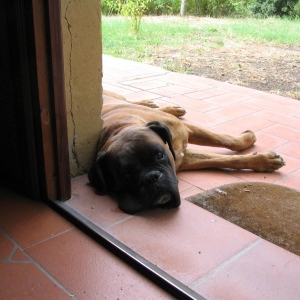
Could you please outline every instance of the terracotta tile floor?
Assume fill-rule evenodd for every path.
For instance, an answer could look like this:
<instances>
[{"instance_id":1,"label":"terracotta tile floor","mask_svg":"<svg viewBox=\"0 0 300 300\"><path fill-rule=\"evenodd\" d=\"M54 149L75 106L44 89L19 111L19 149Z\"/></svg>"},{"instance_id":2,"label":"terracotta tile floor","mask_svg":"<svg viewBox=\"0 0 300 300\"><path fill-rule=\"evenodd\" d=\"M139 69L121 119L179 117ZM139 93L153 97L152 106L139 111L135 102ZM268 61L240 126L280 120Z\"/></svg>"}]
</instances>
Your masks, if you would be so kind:
<instances>
[{"instance_id":1,"label":"terracotta tile floor","mask_svg":"<svg viewBox=\"0 0 300 300\"><path fill-rule=\"evenodd\" d=\"M208 299L288 299L300 299L300 258L184 200L180 208L172 210L154 210L131 217L120 211L112 198L97 196L88 184L87 176L83 176L72 180L72 198L66 203L143 256ZM145 98L154 100L161 105L178 104L187 108L186 120L220 132L235 134L251 129L256 133L258 140L254 147L242 152L276 150L288 164L276 173L262 174L246 171L226 171L210 170L178 172L180 190L182 199L221 185L236 182L259 181L277 184L299 189L300 185L300 101L282 97L191 75L178 74L140 63L104 56L103 88L125 95L130 100ZM88 237L45 205L25 198L0 188L0 299L173 299L169 295ZM230 154L229 150L207 147L207 151Z\"/></svg>"}]
</instances>

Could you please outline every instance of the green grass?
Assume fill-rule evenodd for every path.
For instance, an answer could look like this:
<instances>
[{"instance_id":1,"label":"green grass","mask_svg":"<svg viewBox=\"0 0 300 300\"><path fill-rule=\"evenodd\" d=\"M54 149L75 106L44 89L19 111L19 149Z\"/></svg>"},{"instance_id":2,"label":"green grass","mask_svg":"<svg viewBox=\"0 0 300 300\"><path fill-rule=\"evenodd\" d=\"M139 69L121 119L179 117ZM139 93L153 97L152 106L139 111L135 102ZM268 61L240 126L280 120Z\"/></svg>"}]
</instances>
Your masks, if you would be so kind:
<instances>
[{"instance_id":1,"label":"green grass","mask_svg":"<svg viewBox=\"0 0 300 300\"><path fill-rule=\"evenodd\" d=\"M150 56L154 48L163 47L173 47L177 49L186 45L201 45L201 47L220 47L230 40L236 42L240 41L291 45L300 46L300 20L294 20L274 18L262 19L223 19L201 18L167 18L146 18L142 19L141 28L138 37L130 33L129 27L127 21L121 17L107 17L103 16L102 21L103 49L103 53L115 56L140 61Z\"/></svg>"},{"instance_id":2,"label":"green grass","mask_svg":"<svg viewBox=\"0 0 300 300\"><path fill-rule=\"evenodd\" d=\"M240 37L245 39L254 40L263 43L269 42L277 44L300 45L300 20L295 20L272 18L266 19L249 19L233 20L231 24L228 27L234 34L236 38Z\"/></svg>"},{"instance_id":3,"label":"green grass","mask_svg":"<svg viewBox=\"0 0 300 300\"><path fill-rule=\"evenodd\" d=\"M142 56L147 55L147 50L149 50L156 46L181 46L185 44L187 39L196 34L199 33L199 29L190 27L189 25L183 23L179 26L176 22L156 23L142 21L140 32L138 38L130 32L128 24L126 20L120 17L103 17L102 22L103 50L104 53L129 58L135 57L137 60L140 52Z\"/></svg>"}]
</instances>

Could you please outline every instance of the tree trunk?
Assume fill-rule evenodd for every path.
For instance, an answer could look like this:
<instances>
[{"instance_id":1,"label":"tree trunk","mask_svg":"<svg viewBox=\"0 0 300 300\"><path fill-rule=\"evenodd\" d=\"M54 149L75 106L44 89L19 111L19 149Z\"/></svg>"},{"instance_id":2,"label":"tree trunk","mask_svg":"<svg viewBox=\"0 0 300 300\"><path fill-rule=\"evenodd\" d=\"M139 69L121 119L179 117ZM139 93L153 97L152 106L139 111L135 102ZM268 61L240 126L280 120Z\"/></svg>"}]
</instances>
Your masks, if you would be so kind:
<instances>
[{"instance_id":1,"label":"tree trunk","mask_svg":"<svg viewBox=\"0 0 300 300\"><path fill-rule=\"evenodd\" d=\"M186 0L181 0L181 4L180 15L183 16L185 15L186 7Z\"/></svg>"}]
</instances>

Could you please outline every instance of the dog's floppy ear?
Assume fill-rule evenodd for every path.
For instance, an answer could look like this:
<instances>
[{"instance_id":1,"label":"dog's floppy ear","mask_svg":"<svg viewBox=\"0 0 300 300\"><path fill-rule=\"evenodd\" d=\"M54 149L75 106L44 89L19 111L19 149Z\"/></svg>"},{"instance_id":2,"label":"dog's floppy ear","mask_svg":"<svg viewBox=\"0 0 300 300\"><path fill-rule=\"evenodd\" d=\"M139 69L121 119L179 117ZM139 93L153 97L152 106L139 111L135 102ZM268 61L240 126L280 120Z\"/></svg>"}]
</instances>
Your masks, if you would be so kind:
<instances>
[{"instance_id":1,"label":"dog's floppy ear","mask_svg":"<svg viewBox=\"0 0 300 300\"><path fill-rule=\"evenodd\" d=\"M160 136L163 141L168 144L170 150L173 156L174 160L176 160L176 158L173 147L172 140L172 136L170 131L168 127L164 125L157 121L153 121L146 124L147 128L148 127Z\"/></svg>"},{"instance_id":2,"label":"dog's floppy ear","mask_svg":"<svg viewBox=\"0 0 300 300\"><path fill-rule=\"evenodd\" d=\"M105 152L101 152L97 157L96 161L88 173L88 177L92 185L97 189L96 193L100 195L105 195L108 191L110 188L113 179L107 167L106 160L106 154Z\"/></svg>"}]
</instances>

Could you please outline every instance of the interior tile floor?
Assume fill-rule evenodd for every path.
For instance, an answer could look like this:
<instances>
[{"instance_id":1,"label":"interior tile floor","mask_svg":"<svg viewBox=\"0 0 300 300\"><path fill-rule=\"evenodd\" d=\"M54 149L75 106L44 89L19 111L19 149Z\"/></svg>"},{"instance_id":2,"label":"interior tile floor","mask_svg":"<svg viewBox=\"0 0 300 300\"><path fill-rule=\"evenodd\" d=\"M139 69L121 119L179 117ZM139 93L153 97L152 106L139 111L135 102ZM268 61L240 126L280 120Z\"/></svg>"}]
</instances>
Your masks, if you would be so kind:
<instances>
[{"instance_id":1,"label":"interior tile floor","mask_svg":"<svg viewBox=\"0 0 300 300\"><path fill-rule=\"evenodd\" d=\"M273 173L257 173L249 171L207 170L178 172L180 194L183 201L179 209L167 210L158 209L131 216L120 211L112 199L94 194L85 175L72 180L72 197L67 204L147 259L207 299L279 299L300 300L300 257L274 245L247 231L188 202L185 198L222 185L237 182L266 182L300 189L300 101L201 77L170 72L160 68L103 55L103 88L124 95L129 100L152 99L161 106L174 104L186 107L187 113L184 119L217 131L237 135L248 129L255 131L258 140L254 146L240 153L274 150L286 160L286 166ZM90 238L43 203L34 201L2 188L0 192L0 299L172 299L174 298ZM205 147L206 151L229 154L229 150L217 148Z\"/></svg>"}]
</instances>

